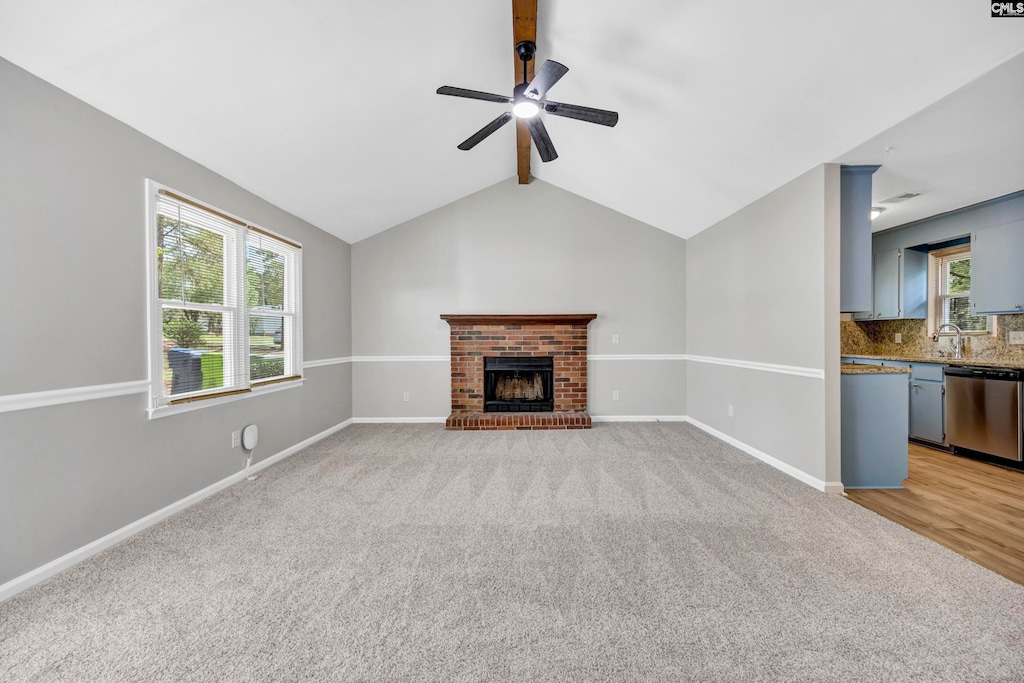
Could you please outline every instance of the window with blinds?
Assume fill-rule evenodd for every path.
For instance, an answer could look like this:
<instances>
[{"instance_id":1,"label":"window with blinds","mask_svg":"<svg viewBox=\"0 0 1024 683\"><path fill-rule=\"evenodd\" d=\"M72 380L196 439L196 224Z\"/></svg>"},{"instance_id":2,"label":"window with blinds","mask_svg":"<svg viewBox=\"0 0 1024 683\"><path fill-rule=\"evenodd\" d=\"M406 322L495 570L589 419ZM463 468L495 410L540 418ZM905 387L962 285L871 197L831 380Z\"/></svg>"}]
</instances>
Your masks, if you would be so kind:
<instances>
[{"instance_id":1,"label":"window with blinds","mask_svg":"<svg viewBox=\"0 0 1024 683\"><path fill-rule=\"evenodd\" d=\"M969 245L964 245L929 253L929 334L935 334L939 327L945 324L955 324L964 332L987 333L994 328L989 316L971 315L970 295L971 281L971 258ZM946 328L941 334L954 333Z\"/></svg>"},{"instance_id":2,"label":"window with blinds","mask_svg":"<svg viewBox=\"0 0 1024 683\"><path fill-rule=\"evenodd\" d=\"M249 392L264 385L301 379L301 245L150 182L151 291L151 361L153 381L153 408Z\"/></svg>"},{"instance_id":3,"label":"window with blinds","mask_svg":"<svg viewBox=\"0 0 1024 683\"><path fill-rule=\"evenodd\" d=\"M249 367L249 381L253 386L295 379L301 374L297 352L301 347L301 328L299 324L300 294L298 284L301 280L300 251L299 246L249 226L246 246L246 304L247 310L250 360Z\"/></svg>"}]
</instances>

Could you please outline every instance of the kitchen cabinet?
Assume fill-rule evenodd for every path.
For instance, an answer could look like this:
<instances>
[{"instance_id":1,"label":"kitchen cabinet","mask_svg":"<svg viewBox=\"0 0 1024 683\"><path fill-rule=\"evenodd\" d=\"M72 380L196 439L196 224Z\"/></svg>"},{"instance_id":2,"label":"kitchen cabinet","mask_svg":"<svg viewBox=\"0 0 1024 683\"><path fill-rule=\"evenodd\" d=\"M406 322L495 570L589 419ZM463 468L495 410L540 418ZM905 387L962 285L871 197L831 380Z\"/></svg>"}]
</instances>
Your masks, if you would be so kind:
<instances>
[{"instance_id":1,"label":"kitchen cabinet","mask_svg":"<svg viewBox=\"0 0 1024 683\"><path fill-rule=\"evenodd\" d=\"M944 443L944 387L941 383L920 381L916 382L912 381L910 389L910 437L936 443Z\"/></svg>"},{"instance_id":2,"label":"kitchen cabinet","mask_svg":"<svg viewBox=\"0 0 1024 683\"><path fill-rule=\"evenodd\" d=\"M971 292L972 312L976 314L1024 313L1024 270L1019 262L1024 251L1024 221L1015 221L1007 224L982 229L972 234L971 249Z\"/></svg>"},{"instance_id":3,"label":"kitchen cabinet","mask_svg":"<svg viewBox=\"0 0 1024 683\"><path fill-rule=\"evenodd\" d=\"M910 380L910 403L909 434L911 438L922 440L945 446L945 385L942 365L929 363L911 363L912 372Z\"/></svg>"},{"instance_id":4,"label":"kitchen cabinet","mask_svg":"<svg viewBox=\"0 0 1024 683\"><path fill-rule=\"evenodd\" d=\"M899 372L890 374L842 374L841 379L841 479L845 488L902 488L902 482L908 475L908 448L907 375Z\"/></svg>"},{"instance_id":5,"label":"kitchen cabinet","mask_svg":"<svg viewBox=\"0 0 1024 683\"><path fill-rule=\"evenodd\" d=\"M873 254L873 309L873 317L877 319L892 319L900 317L901 310L900 301L900 277L902 253L901 248Z\"/></svg>"},{"instance_id":6,"label":"kitchen cabinet","mask_svg":"<svg viewBox=\"0 0 1024 683\"><path fill-rule=\"evenodd\" d=\"M876 165L845 165L840 167L840 312L852 312L871 308L872 284L872 237L870 215L872 203L872 174L880 167Z\"/></svg>"},{"instance_id":7,"label":"kitchen cabinet","mask_svg":"<svg viewBox=\"0 0 1024 683\"><path fill-rule=\"evenodd\" d=\"M874 253L872 260L872 311L853 313L853 320L925 319L927 315L927 254L913 249L894 249Z\"/></svg>"},{"instance_id":8,"label":"kitchen cabinet","mask_svg":"<svg viewBox=\"0 0 1024 683\"><path fill-rule=\"evenodd\" d=\"M936 445L947 446L945 435L945 384L942 364L854 358L843 357L841 362L859 364L871 364L889 367L911 367L909 378L909 437Z\"/></svg>"}]
</instances>

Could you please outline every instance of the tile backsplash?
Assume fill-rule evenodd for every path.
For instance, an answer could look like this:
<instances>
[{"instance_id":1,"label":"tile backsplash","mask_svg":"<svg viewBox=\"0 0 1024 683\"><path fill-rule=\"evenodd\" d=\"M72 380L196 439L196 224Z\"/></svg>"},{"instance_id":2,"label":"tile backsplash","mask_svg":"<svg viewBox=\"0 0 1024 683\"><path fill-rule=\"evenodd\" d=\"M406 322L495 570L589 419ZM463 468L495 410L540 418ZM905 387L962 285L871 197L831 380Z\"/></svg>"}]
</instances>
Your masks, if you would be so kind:
<instances>
[{"instance_id":1,"label":"tile backsplash","mask_svg":"<svg viewBox=\"0 0 1024 683\"><path fill-rule=\"evenodd\" d=\"M919 356L929 358L947 357L951 355L954 336L943 336L935 343L927 333L927 320L887 320L885 321L841 322L841 349L843 354L891 356ZM1009 331L1024 331L1024 314L997 316L995 334L980 336L964 336L965 358L992 361L1004 360L1024 363L1024 345L1012 345L1008 343ZM895 333L902 334L902 344L895 343Z\"/></svg>"}]
</instances>

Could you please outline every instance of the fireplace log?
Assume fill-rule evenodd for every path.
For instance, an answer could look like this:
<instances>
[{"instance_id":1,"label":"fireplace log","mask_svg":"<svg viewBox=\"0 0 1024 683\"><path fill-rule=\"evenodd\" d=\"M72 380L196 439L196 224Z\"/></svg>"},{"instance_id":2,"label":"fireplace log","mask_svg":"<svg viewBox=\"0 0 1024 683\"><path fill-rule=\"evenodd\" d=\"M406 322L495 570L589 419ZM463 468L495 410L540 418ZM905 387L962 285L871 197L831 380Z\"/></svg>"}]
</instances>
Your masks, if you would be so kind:
<instances>
[{"instance_id":1,"label":"fireplace log","mask_svg":"<svg viewBox=\"0 0 1024 683\"><path fill-rule=\"evenodd\" d=\"M515 377L512 381L513 387L513 398L521 400L525 398L525 393L523 389L523 383L519 377Z\"/></svg>"}]
</instances>

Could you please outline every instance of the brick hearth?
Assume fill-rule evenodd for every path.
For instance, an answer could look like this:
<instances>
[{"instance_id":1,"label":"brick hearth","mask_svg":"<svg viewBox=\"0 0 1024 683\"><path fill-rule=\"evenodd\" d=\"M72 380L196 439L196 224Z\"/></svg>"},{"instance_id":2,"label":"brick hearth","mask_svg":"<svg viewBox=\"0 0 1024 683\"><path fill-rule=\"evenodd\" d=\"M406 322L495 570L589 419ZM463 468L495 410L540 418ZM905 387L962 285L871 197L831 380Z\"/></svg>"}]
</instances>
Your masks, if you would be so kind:
<instances>
[{"instance_id":1,"label":"brick hearth","mask_svg":"<svg viewBox=\"0 0 1024 683\"><path fill-rule=\"evenodd\" d=\"M480 430L581 429L591 428L591 419L587 411L587 327L597 314L569 314L565 315L441 315L451 326L451 370L452 412L445 424L448 429ZM554 412L484 412L484 356L552 356L554 364Z\"/></svg>"}]
</instances>

